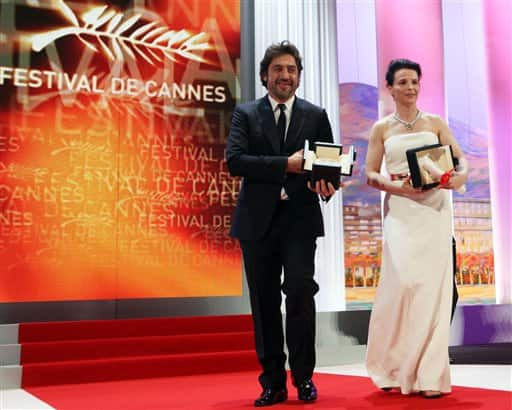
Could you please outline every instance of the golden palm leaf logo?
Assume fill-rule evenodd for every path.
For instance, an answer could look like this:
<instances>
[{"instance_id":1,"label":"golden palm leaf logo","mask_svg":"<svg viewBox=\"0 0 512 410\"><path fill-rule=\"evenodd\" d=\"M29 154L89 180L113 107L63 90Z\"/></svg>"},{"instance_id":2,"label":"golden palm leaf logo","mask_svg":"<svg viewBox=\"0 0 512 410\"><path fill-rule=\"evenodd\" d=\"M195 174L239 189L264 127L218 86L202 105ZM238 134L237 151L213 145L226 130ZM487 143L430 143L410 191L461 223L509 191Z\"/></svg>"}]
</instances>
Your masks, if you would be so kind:
<instances>
[{"instance_id":1,"label":"golden palm leaf logo","mask_svg":"<svg viewBox=\"0 0 512 410\"><path fill-rule=\"evenodd\" d=\"M164 57L177 62L179 57L200 62L207 61L198 53L211 48L207 40L209 36L203 32L192 34L185 30L174 31L154 21L142 24L141 14L136 14L126 19L123 13L112 10L108 10L108 6L95 7L81 16L82 23L78 22L77 15L61 0L57 3L60 10L73 25L32 36L32 50L39 52L51 43L62 37L74 35L86 46L96 52L103 51L112 60L125 60L126 57L136 59L138 55L151 65L163 62ZM98 44L92 42L93 37Z\"/></svg>"}]
</instances>

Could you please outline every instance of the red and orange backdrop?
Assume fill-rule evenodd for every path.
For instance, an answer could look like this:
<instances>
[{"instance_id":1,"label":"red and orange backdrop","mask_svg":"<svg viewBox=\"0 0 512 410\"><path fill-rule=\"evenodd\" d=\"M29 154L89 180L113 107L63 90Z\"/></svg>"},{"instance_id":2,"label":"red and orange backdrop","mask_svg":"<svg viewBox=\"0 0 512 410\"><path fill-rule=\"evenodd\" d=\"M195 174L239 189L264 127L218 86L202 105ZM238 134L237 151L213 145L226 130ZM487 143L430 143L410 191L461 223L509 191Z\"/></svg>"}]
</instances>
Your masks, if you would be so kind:
<instances>
[{"instance_id":1,"label":"red and orange backdrop","mask_svg":"<svg viewBox=\"0 0 512 410\"><path fill-rule=\"evenodd\" d=\"M230 116L239 95L240 17L238 0L190 1L150 0L134 2L60 1L17 4L12 2L3 3L0 39L0 283L0 302L12 302L241 295L241 264L236 242L228 237L230 218L240 183L229 176L223 158Z\"/></svg>"}]
</instances>

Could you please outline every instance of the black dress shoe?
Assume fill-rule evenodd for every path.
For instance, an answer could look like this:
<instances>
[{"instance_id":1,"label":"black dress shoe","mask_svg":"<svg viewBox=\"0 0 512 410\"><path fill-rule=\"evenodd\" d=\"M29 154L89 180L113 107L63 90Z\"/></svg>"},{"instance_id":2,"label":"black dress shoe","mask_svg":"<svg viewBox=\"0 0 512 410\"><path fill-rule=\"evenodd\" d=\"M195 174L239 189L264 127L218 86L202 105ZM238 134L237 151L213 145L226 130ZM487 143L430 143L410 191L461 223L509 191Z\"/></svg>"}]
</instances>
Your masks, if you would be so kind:
<instances>
[{"instance_id":1,"label":"black dress shoe","mask_svg":"<svg viewBox=\"0 0 512 410\"><path fill-rule=\"evenodd\" d=\"M286 388L268 388L264 389L259 398L255 399L254 406L259 407L269 406L278 403L286 401L288 396Z\"/></svg>"},{"instance_id":2,"label":"black dress shoe","mask_svg":"<svg viewBox=\"0 0 512 410\"><path fill-rule=\"evenodd\" d=\"M297 386L298 395L298 399L307 402L312 402L316 400L317 398L317 390L314 384L311 379L309 379L304 381Z\"/></svg>"}]
</instances>

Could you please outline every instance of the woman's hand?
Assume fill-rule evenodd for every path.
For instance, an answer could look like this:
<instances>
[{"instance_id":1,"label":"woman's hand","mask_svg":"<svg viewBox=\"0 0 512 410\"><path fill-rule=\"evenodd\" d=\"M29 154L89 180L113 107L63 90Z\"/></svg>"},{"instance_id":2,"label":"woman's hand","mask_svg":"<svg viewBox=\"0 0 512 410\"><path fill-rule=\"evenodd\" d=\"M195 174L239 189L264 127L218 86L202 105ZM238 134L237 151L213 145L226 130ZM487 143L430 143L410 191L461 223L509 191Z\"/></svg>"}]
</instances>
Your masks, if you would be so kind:
<instances>
[{"instance_id":1,"label":"woman's hand","mask_svg":"<svg viewBox=\"0 0 512 410\"><path fill-rule=\"evenodd\" d=\"M461 172L453 171L450 176L450 177L447 183L443 185L439 185L439 188L443 189L447 189L458 190L465 184L467 177L467 173L465 172Z\"/></svg>"},{"instance_id":2,"label":"woman's hand","mask_svg":"<svg viewBox=\"0 0 512 410\"><path fill-rule=\"evenodd\" d=\"M420 194L424 192L421 188L414 188L412 185L410 176L408 176L402 180L402 184L400 185L401 193L399 194L406 196L410 196Z\"/></svg>"}]
</instances>

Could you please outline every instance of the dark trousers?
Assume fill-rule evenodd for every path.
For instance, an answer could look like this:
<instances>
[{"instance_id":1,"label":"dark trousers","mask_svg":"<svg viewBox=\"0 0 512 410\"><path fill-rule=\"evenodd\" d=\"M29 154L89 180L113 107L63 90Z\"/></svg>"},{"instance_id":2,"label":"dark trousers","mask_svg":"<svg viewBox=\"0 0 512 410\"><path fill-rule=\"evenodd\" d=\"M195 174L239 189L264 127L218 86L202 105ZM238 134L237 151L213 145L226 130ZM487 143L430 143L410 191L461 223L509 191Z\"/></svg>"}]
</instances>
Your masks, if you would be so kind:
<instances>
[{"instance_id":1,"label":"dark trousers","mask_svg":"<svg viewBox=\"0 0 512 410\"><path fill-rule=\"evenodd\" d=\"M284 342L281 308L281 289L285 295L286 319L286 339L289 355L289 362L293 381L296 385L312 377L315 364L315 305L314 296L319 287L314 280L314 259L316 247L316 237L306 237L301 229L302 221L296 219L290 209L291 205L286 201L281 201L278 206L268 233L261 240L240 240L249 290L254 324L257 355L262 368L259 380L263 388L282 387L286 385ZM281 283L281 274L284 267L284 279Z\"/></svg>"}]
</instances>

